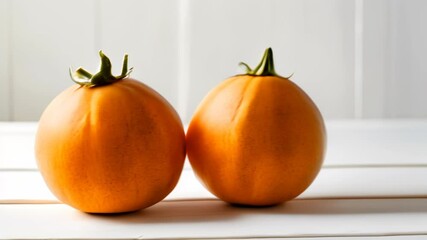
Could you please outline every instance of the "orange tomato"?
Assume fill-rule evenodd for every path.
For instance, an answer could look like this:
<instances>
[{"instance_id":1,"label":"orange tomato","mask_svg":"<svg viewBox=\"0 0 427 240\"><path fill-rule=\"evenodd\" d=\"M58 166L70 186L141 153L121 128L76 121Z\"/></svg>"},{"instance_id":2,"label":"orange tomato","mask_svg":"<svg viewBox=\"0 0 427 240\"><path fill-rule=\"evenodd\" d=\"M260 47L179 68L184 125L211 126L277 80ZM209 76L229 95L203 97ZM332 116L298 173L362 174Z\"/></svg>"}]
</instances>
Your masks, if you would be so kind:
<instances>
[{"instance_id":1,"label":"orange tomato","mask_svg":"<svg viewBox=\"0 0 427 240\"><path fill-rule=\"evenodd\" d=\"M73 79L81 85L73 85L58 95L45 110L40 120L36 137L35 153L39 169L49 188L59 200L84 212L99 213L113 213L134 211L148 207L162 200L173 190L180 176L185 158L185 135L180 118L171 105L158 93L146 85L133 79L125 78L128 74L126 57L122 75L118 77L111 76L111 65L107 57L100 52L102 62L100 74L92 75L82 69L72 74Z\"/></svg>"},{"instance_id":2,"label":"orange tomato","mask_svg":"<svg viewBox=\"0 0 427 240\"><path fill-rule=\"evenodd\" d=\"M281 77L275 74L271 49L267 49L261 64L253 71L245 64L248 70L248 74L231 77L220 84L209 93L198 107L190 123L186 136L188 157L191 164L196 174L207 189L219 198L227 202L235 204L258 206L275 205L294 198L300 194L310 185L317 175L323 162L326 144L326 133L322 116L314 103L304 91L287 78Z\"/></svg>"}]
</instances>

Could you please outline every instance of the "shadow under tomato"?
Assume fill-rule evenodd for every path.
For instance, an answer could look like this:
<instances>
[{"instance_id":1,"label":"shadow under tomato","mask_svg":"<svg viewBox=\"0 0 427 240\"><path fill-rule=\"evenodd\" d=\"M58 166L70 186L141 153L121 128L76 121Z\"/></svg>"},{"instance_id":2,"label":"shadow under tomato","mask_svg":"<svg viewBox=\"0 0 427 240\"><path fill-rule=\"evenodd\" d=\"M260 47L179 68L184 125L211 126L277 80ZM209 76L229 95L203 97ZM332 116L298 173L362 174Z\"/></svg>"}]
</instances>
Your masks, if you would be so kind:
<instances>
[{"instance_id":1,"label":"shadow under tomato","mask_svg":"<svg viewBox=\"0 0 427 240\"><path fill-rule=\"evenodd\" d=\"M239 209L231 206L230 205L219 200L202 200L167 201L163 201L151 207L135 212L111 214L88 214L89 216L109 221L117 221L131 223L161 223L198 222L221 221L231 220L240 216L241 214Z\"/></svg>"},{"instance_id":2,"label":"shadow under tomato","mask_svg":"<svg viewBox=\"0 0 427 240\"><path fill-rule=\"evenodd\" d=\"M236 203L231 203L229 204L233 207L244 209L267 209L272 208L274 209L280 207L282 205L284 205L284 203L280 204L265 205L259 206L251 205Z\"/></svg>"},{"instance_id":3,"label":"shadow under tomato","mask_svg":"<svg viewBox=\"0 0 427 240\"><path fill-rule=\"evenodd\" d=\"M341 215L372 214L395 213L418 213L427 212L427 199L423 198L403 199L384 198L382 199L301 199L293 200L278 206L275 208L266 208L262 210L262 214L269 214L273 215L275 214L298 215Z\"/></svg>"},{"instance_id":4,"label":"shadow under tomato","mask_svg":"<svg viewBox=\"0 0 427 240\"><path fill-rule=\"evenodd\" d=\"M257 207L241 205L232 205L216 199L204 200L199 199L197 200L169 201L164 201L146 209L135 212L118 214L88 214L92 217L108 221L122 222L134 224L176 223L194 223L218 221L231 221L249 216L264 215L314 215L368 214L427 212L427 199L315 199L299 199L290 201L279 205L264 207Z\"/></svg>"}]
</instances>

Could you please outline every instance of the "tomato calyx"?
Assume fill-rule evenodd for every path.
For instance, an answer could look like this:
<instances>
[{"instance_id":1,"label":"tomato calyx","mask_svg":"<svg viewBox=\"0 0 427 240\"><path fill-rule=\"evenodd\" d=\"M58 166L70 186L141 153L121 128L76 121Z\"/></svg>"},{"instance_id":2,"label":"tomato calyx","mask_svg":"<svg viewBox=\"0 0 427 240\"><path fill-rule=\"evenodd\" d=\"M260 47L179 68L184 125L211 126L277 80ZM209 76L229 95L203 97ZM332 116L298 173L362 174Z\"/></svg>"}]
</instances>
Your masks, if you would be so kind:
<instances>
[{"instance_id":1,"label":"tomato calyx","mask_svg":"<svg viewBox=\"0 0 427 240\"><path fill-rule=\"evenodd\" d=\"M260 63L253 69L250 68L249 65L243 62L240 62L239 65L240 66L245 69L245 75L258 76L275 76L282 77L276 73L274 65L273 54L272 48L267 48L265 51ZM284 77L284 78L289 79L292 75L288 77Z\"/></svg>"},{"instance_id":2,"label":"tomato calyx","mask_svg":"<svg viewBox=\"0 0 427 240\"><path fill-rule=\"evenodd\" d=\"M71 79L76 83L82 86L87 87L93 87L106 85L111 84L120 80L128 76L132 72L133 68L128 69L128 56L126 53L124 56L122 70L121 75L117 76L113 76L111 72L112 66L110 59L100 50L99 54L101 61L100 67L98 73L92 74L86 70L84 68L80 67L74 72L70 66L69 72Z\"/></svg>"}]
</instances>

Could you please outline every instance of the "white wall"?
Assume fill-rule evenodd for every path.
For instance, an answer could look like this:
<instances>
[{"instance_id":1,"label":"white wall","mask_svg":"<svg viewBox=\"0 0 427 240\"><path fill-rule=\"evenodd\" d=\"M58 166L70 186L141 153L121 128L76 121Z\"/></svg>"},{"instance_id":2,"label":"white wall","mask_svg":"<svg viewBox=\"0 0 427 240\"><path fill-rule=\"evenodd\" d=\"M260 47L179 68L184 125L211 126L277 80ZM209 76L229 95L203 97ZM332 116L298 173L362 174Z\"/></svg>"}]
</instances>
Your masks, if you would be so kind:
<instances>
[{"instance_id":1,"label":"white wall","mask_svg":"<svg viewBox=\"0 0 427 240\"><path fill-rule=\"evenodd\" d=\"M292 80L301 86L316 102L327 119L348 118L427 117L427 80L427 70L424 66L427 54L427 29L424 25L427 20L427 1L419 0L321 0L126 0L122 1L84 0L65 1L45 0L30 1L18 0L0 0L0 120L37 120L45 106L63 89L72 84L68 75L68 67L81 65L94 71L98 65L97 50L102 49L112 60L114 69L119 72L123 54L127 52L130 56L130 65L135 67L132 77L139 79L156 89L176 107L186 123L189 120L196 106L209 90L224 79L239 72L238 64L241 60L252 66L257 64L265 48L270 46L274 49L277 72L285 76L294 73Z\"/></svg>"},{"instance_id":2,"label":"white wall","mask_svg":"<svg viewBox=\"0 0 427 240\"><path fill-rule=\"evenodd\" d=\"M8 120L10 112L9 93L9 85L10 81L9 76L9 32L9 15L8 13L9 5L8 1L0 0L0 120Z\"/></svg>"},{"instance_id":3,"label":"white wall","mask_svg":"<svg viewBox=\"0 0 427 240\"><path fill-rule=\"evenodd\" d=\"M376 0L372 1L364 1L364 47L363 51L364 85L364 107L363 112L365 117L427 117L427 70L426 66L427 60L427 30L425 26L427 22L427 1L421 0Z\"/></svg>"}]
</instances>

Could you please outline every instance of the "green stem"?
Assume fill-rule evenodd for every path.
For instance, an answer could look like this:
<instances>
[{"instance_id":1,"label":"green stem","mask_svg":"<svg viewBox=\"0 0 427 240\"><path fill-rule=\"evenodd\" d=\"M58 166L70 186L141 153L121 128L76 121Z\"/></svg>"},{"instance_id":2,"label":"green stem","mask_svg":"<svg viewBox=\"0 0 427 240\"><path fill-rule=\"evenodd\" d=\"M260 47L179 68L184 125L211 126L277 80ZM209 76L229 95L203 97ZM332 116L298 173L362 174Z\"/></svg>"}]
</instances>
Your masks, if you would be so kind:
<instances>
[{"instance_id":1,"label":"green stem","mask_svg":"<svg viewBox=\"0 0 427 240\"><path fill-rule=\"evenodd\" d=\"M93 77L93 75L84 69L80 67L81 68L79 68L74 72L81 78L85 78L89 79Z\"/></svg>"},{"instance_id":2,"label":"green stem","mask_svg":"<svg viewBox=\"0 0 427 240\"><path fill-rule=\"evenodd\" d=\"M247 75L260 76L279 76L275 71L274 67L273 54L273 53L271 48L267 48L264 53L263 57L261 61L255 69L251 69L247 64L242 62L238 64L241 66L244 67Z\"/></svg>"},{"instance_id":3,"label":"green stem","mask_svg":"<svg viewBox=\"0 0 427 240\"><path fill-rule=\"evenodd\" d=\"M100 68L99 72L94 75L84 69L80 67L74 73L70 67L70 75L72 80L76 83L82 86L91 87L101 86L104 85L111 84L120 80L126 77L131 73L132 69L128 69L128 56L129 55L125 54L123 62L122 73L118 76L113 76L111 72L112 66L110 61L108 57L101 51L99 53L101 60Z\"/></svg>"}]
</instances>

